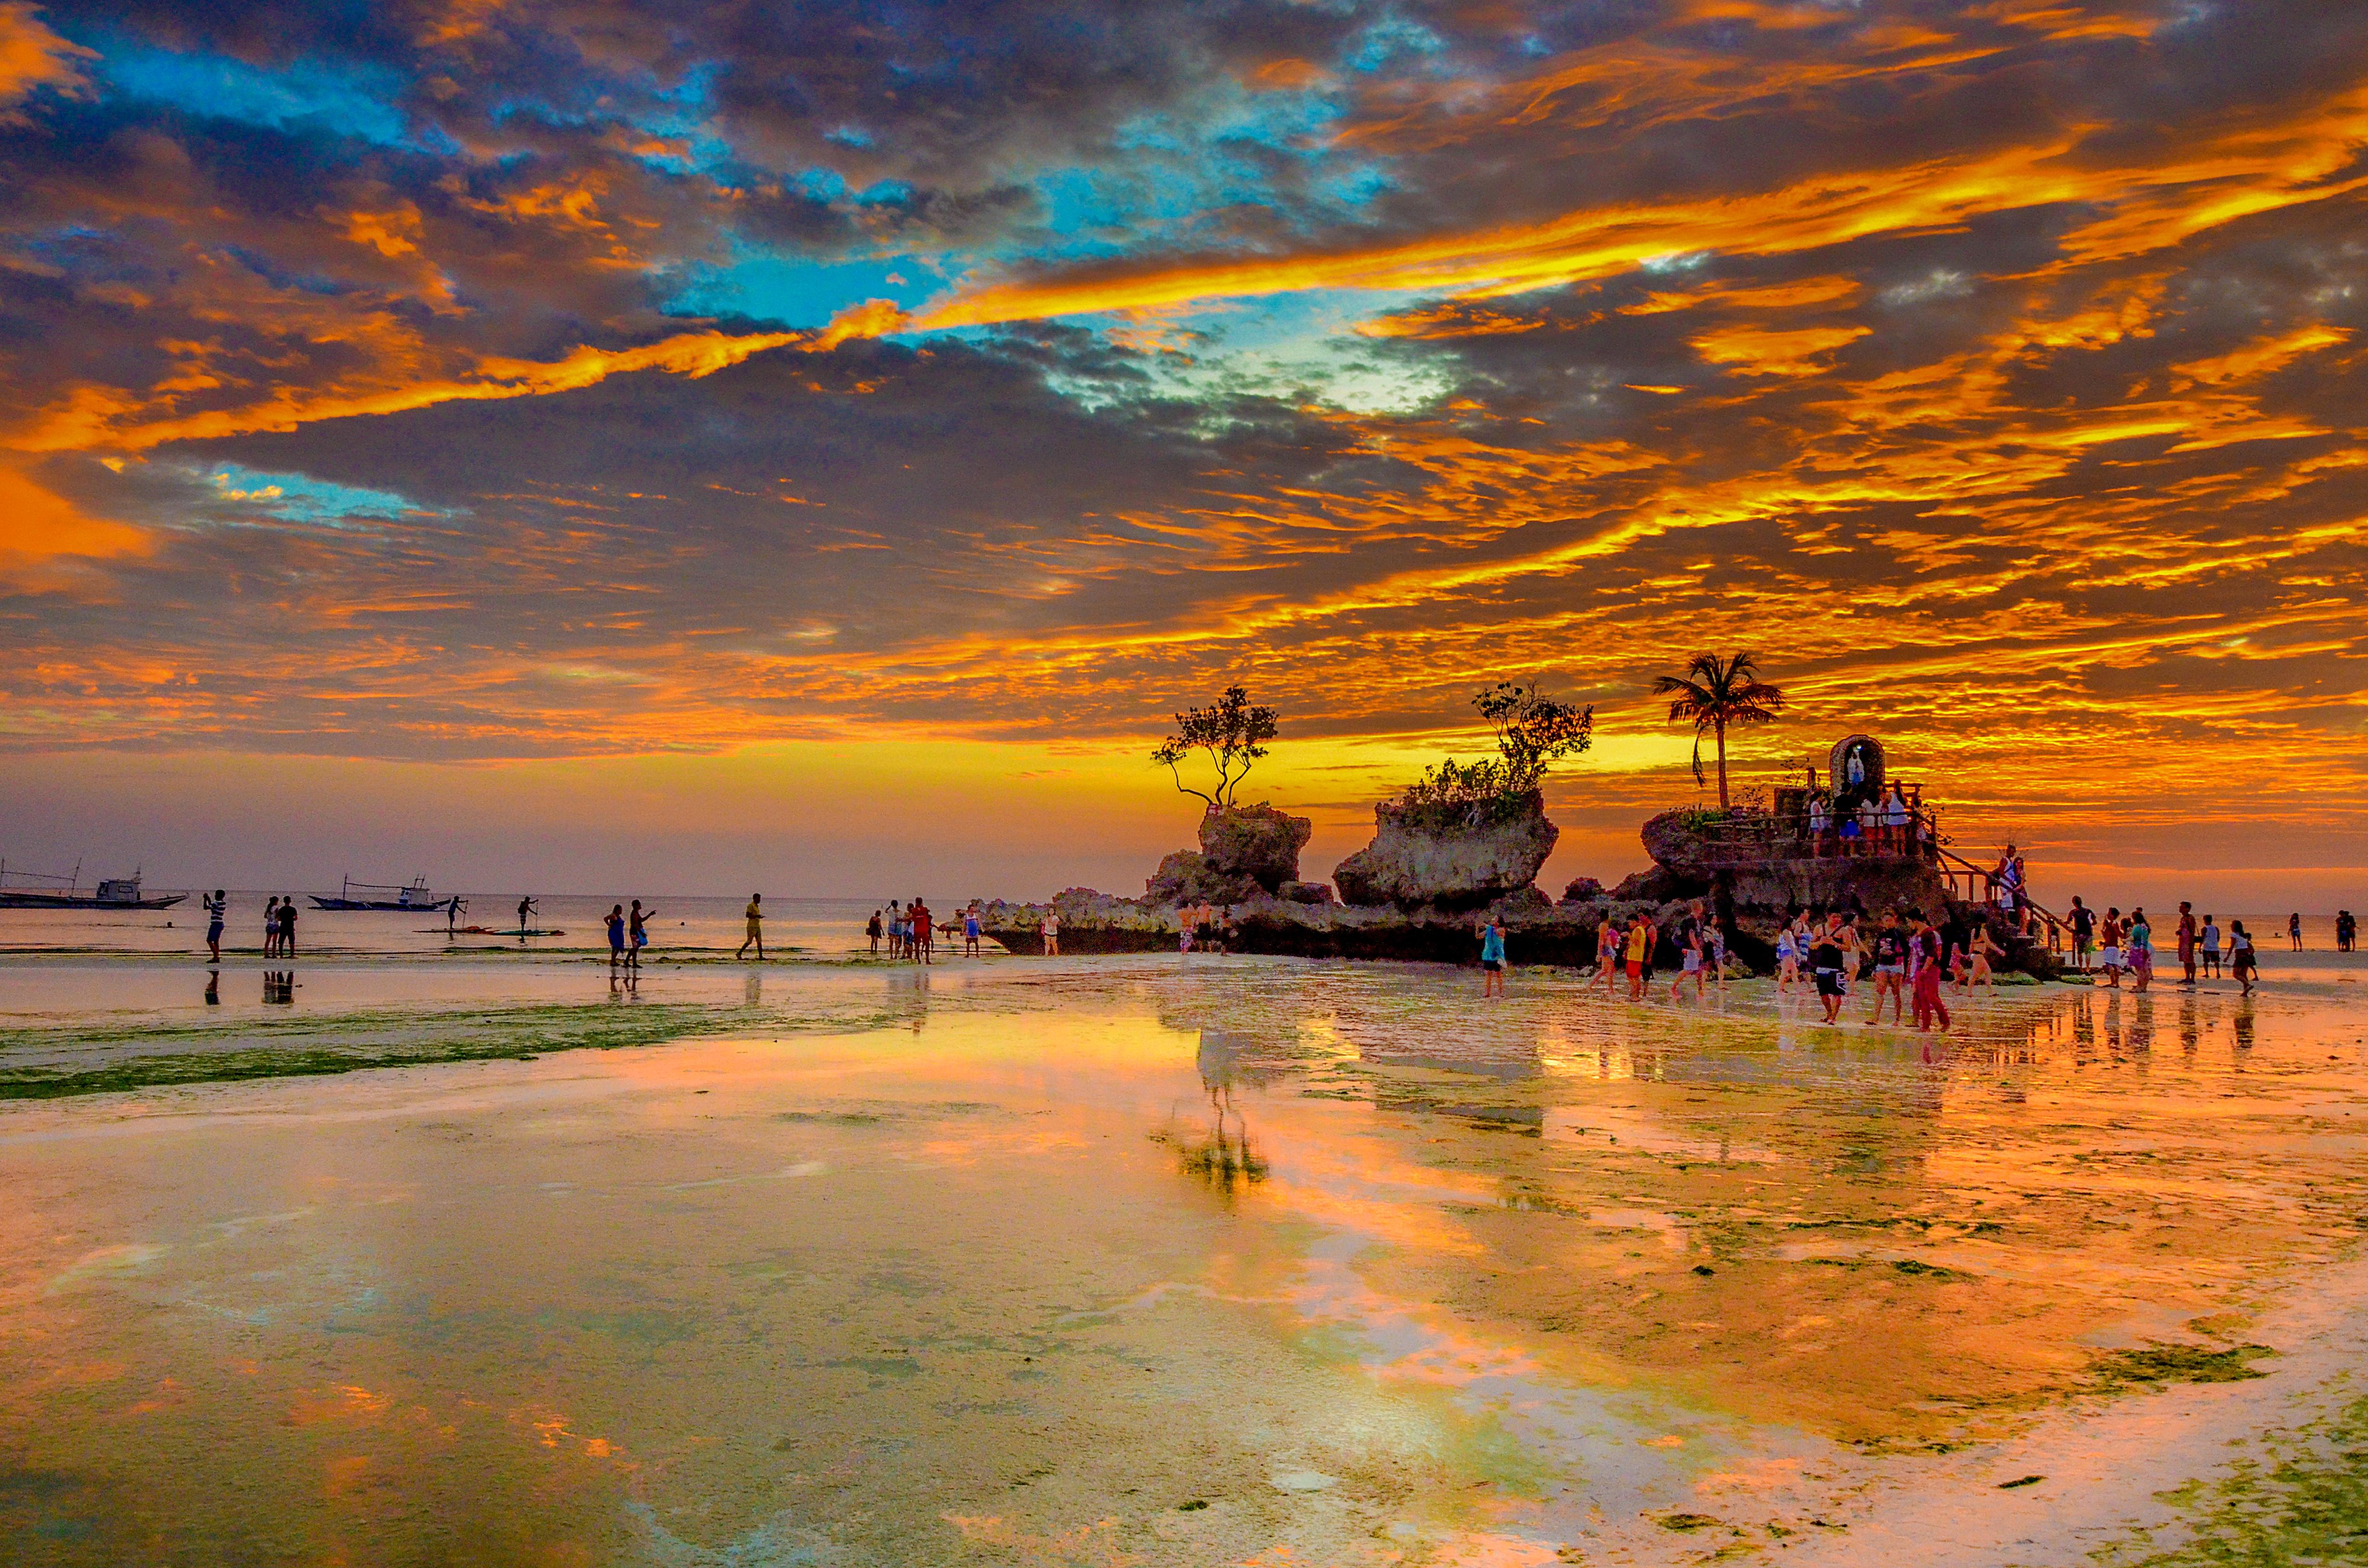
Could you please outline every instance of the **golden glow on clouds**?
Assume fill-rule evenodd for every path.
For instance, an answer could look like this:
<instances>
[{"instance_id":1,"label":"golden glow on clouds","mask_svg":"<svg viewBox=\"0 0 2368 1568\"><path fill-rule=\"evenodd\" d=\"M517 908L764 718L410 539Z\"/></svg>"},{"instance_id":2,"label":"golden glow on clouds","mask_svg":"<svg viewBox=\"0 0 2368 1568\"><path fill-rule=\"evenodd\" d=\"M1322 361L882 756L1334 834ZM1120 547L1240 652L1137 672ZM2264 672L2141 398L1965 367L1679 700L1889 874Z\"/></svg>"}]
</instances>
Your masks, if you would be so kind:
<instances>
[{"instance_id":1,"label":"golden glow on clouds","mask_svg":"<svg viewBox=\"0 0 2368 1568\"><path fill-rule=\"evenodd\" d=\"M11 401L4 445L61 464L234 437L454 404L550 398L556 423L597 383L696 427L710 409L682 386L720 373L716 419L826 423L860 393L893 434L757 471L654 450L648 475L528 472L478 494L454 551L366 531L279 529L241 585L242 629L122 646L42 623L7 696L13 741L43 745L222 744L450 754L721 752L787 739L910 743L908 781L960 773L936 740L1059 736L1128 759L1169 710L1233 677L1284 705L1294 754L1280 778L1333 828L1461 733L1463 697L1485 679L1537 675L1602 707L1602 745L1557 805L1623 811L1692 790L1643 685L1695 646L1756 645L1797 699L1796 718L1746 743L1740 767L1760 781L1852 724L1871 724L1995 824L2085 834L2099 856L2157 801L2203 802L2234 835L2324 821L2327 801L2285 781L2362 756L2362 355L2351 296L2368 173L2368 85L2348 66L2228 107L2124 124L2070 91L2032 108L2029 81L2144 78L2167 26L2146 9L2008 1L1906 19L1821 6L1691 0L1642 31L1492 81L1417 70L1360 83L1295 54L1235 64L1229 92L1336 91L1349 108L1334 144L1442 175L1386 225L1192 231L1208 249L968 272L909 314L886 299L849 304L819 331L733 332L585 307L571 329L624 347L471 338L484 292L461 286L453 216L365 180L285 218L365 280L335 296L240 267L224 235L189 247L171 278L67 279L94 313L178 309L205 326L157 336L154 375L63 379ZM1310 385L1288 431L1190 448L1156 486L1130 483L1190 445L1173 430L1095 467L1123 417L1042 448L975 408L903 403L956 348L831 351L896 334L1105 315L1094 346L1145 377L1181 357L1222 381L1224 344L1272 298L1317 290L1389 294L1329 340L1386 376L1436 375L1443 394L1410 413L1357 413ZM609 164L548 168L462 202L468 220L565 282L653 272L668 214ZM0 571L20 584L81 562L139 582L171 535L85 517L22 472L0 472L23 522L0 541ZM1911 104L1995 71L2019 108L1912 134L1850 133L1852 98ZM85 197L103 222L196 224L223 199L194 174L147 172ZM75 82L24 7L0 6L0 97ZM1736 124L1770 127L1765 160L1622 157ZM933 470L924 449L974 415L1004 441ZM424 25L438 39L485 38L501 7L467 3ZM702 533L707 497L761 503L763 521ZM271 623L333 632L335 647L275 645ZM782 347L812 353L791 378L746 362Z\"/></svg>"}]
</instances>

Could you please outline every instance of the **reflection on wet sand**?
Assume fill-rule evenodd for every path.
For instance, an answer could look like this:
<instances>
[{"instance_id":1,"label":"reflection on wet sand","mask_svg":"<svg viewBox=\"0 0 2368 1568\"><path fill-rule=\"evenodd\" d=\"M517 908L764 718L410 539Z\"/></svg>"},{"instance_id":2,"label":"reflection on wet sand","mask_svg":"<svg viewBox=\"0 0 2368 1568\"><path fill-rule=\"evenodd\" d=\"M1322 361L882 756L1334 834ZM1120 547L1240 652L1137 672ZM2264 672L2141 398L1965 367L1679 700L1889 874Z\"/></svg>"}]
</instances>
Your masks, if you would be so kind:
<instances>
[{"instance_id":1,"label":"reflection on wet sand","mask_svg":"<svg viewBox=\"0 0 2368 1568\"><path fill-rule=\"evenodd\" d=\"M731 1563L1437 1562L1846 1558L1873 1540L2026 1539L2017 1561L2076 1560L2099 1540L1987 1502L2070 1422L2111 1431L2132 1472L2190 1463L2174 1414L2313 1385L2322 1339L2358 1332L2356 1296L2313 1307L2360 1252L2362 1033L2330 984L2263 999L2035 989L1979 999L1949 1038L1817 1025L1816 1006L1746 985L1700 1004L1634 1007L1539 973L1483 1011L1452 971L1246 960L1224 970L1117 960L1019 976L893 974L734 984L740 1034L620 1051L0 1107L0 1285L13 1377L0 1395L0 1539L25 1562L287 1561ZM2132 1519L2172 1506L2100 1482L2071 1501L2035 1482L2013 1506ZM655 973L617 1004L663 1020L684 997Z\"/></svg>"}]
</instances>

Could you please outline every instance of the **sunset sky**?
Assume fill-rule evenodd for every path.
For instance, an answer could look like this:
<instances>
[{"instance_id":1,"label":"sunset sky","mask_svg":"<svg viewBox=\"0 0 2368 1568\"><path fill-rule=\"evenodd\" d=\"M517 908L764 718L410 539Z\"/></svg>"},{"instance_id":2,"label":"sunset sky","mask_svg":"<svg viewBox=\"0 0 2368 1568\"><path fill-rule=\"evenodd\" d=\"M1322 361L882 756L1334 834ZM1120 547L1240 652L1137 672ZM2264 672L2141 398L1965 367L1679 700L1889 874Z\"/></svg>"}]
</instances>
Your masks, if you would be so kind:
<instances>
[{"instance_id":1,"label":"sunset sky","mask_svg":"<svg viewBox=\"0 0 2368 1568\"><path fill-rule=\"evenodd\" d=\"M1318 821L1310 876L1366 840L1372 800L1474 740L1469 694L1510 677L1597 706L1598 745L1549 790L1565 838L1546 881L1638 868L1637 821L1699 793L1649 680L1700 648L1755 647L1793 709L1737 746L1737 783L1762 786L1855 728L1881 735L1971 854L2021 841L2042 900L2214 895L2316 910L2368 903L2368 6L2347 4L1668 0L976 4L669 0L0 0L0 849L10 864L238 886L427 872L439 888L1039 895L1074 881L1131 892L1195 816L1144 756L1174 711L1238 680L1283 714L1283 739L1250 790Z\"/></svg>"}]
</instances>

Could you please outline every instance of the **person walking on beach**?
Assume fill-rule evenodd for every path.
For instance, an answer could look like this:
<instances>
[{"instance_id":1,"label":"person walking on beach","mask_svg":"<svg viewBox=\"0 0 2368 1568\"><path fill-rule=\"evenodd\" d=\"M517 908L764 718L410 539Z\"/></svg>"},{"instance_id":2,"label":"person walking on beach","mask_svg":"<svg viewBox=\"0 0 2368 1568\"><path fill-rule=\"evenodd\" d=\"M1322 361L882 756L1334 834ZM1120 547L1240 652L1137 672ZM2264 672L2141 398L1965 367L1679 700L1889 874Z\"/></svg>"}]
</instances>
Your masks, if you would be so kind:
<instances>
[{"instance_id":1,"label":"person walking on beach","mask_svg":"<svg viewBox=\"0 0 2368 1568\"><path fill-rule=\"evenodd\" d=\"M1678 971L1672 981L1671 998L1673 1003L1681 1000L1683 984L1690 979L1694 983L1698 1001L1702 994L1702 943L1700 925L1690 919L1686 923L1679 938L1679 956Z\"/></svg>"},{"instance_id":2,"label":"person walking on beach","mask_svg":"<svg viewBox=\"0 0 2368 1568\"><path fill-rule=\"evenodd\" d=\"M2221 957L2223 934L2214 915L2207 912L2203 916L2200 936L2200 952L2203 977L2216 978L2221 976Z\"/></svg>"},{"instance_id":3,"label":"person walking on beach","mask_svg":"<svg viewBox=\"0 0 2368 1568\"><path fill-rule=\"evenodd\" d=\"M1987 921L1977 919L1970 935L1967 949L1969 961L1961 989L1969 997L1975 986L1987 984L1995 988L1996 981L1991 963L1992 957L2004 957L2004 950L1992 940Z\"/></svg>"},{"instance_id":4,"label":"person walking on beach","mask_svg":"<svg viewBox=\"0 0 2368 1568\"><path fill-rule=\"evenodd\" d=\"M2099 966L2109 986L2118 989L2123 955L2122 949L2122 925L2118 906L2109 906L2100 925L2100 937Z\"/></svg>"},{"instance_id":5,"label":"person walking on beach","mask_svg":"<svg viewBox=\"0 0 2368 1568\"><path fill-rule=\"evenodd\" d=\"M1825 1022L1829 1025L1838 1023L1844 994L1842 972L1845 954L1831 918L1818 934L1811 951L1811 962L1816 993L1822 1006Z\"/></svg>"},{"instance_id":6,"label":"person walking on beach","mask_svg":"<svg viewBox=\"0 0 2368 1568\"><path fill-rule=\"evenodd\" d=\"M1484 981L1484 998L1504 996L1506 953L1503 929L1497 919L1492 915L1482 921L1478 934L1480 944L1480 961Z\"/></svg>"},{"instance_id":7,"label":"person walking on beach","mask_svg":"<svg viewBox=\"0 0 2368 1568\"><path fill-rule=\"evenodd\" d=\"M2176 934L2179 957L2183 970L2182 984L2191 985L2196 984L2198 966L2197 943L2200 931L2190 901L2181 901L2179 907L2179 918Z\"/></svg>"},{"instance_id":8,"label":"person walking on beach","mask_svg":"<svg viewBox=\"0 0 2368 1568\"><path fill-rule=\"evenodd\" d=\"M296 950L296 931L298 916L298 909L293 897L283 895L279 913L279 954L283 958L292 958Z\"/></svg>"},{"instance_id":9,"label":"person walking on beach","mask_svg":"<svg viewBox=\"0 0 2368 1568\"><path fill-rule=\"evenodd\" d=\"M983 930L978 905L974 902L965 909L962 920L963 957L980 956Z\"/></svg>"},{"instance_id":10,"label":"person walking on beach","mask_svg":"<svg viewBox=\"0 0 2368 1568\"><path fill-rule=\"evenodd\" d=\"M1622 949L1629 985L1628 1000L1638 1003L1644 996L1645 965L1652 940L1653 927L1645 915L1640 913L1634 919L1625 937Z\"/></svg>"},{"instance_id":11,"label":"person walking on beach","mask_svg":"<svg viewBox=\"0 0 2368 1568\"><path fill-rule=\"evenodd\" d=\"M908 908L916 942L916 961L925 964L933 963L934 934L933 915L923 900L916 895Z\"/></svg>"},{"instance_id":12,"label":"person walking on beach","mask_svg":"<svg viewBox=\"0 0 2368 1568\"><path fill-rule=\"evenodd\" d=\"M655 908L645 912L637 898L632 903L632 910L628 917L628 941L626 960L628 969L638 971L641 950L648 945L647 920L655 918Z\"/></svg>"},{"instance_id":13,"label":"person walking on beach","mask_svg":"<svg viewBox=\"0 0 2368 1568\"><path fill-rule=\"evenodd\" d=\"M2290 914L2288 923L2291 950L2298 952L2304 950L2301 915L2297 912Z\"/></svg>"},{"instance_id":14,"label":"person walking on beach","mask_svg":"<svg viewBox=\"0 0 2368 1568\"><path fill-rule=\"evenodd\" d=\"M1893 1004L1895 1027L1903 1022L1904 992L1907 963L1907 942L1896 911L1886 913L1871 943L1874 978L1873 1010L1868 1020L1870 1025L1879 1024L1884 997L1889 994Z\"/></svg>"},{"instance_id":15,"label":"person walking on beach","mask_svg":"<svg viewBox=\"0 0 2368 1568\"><path fill-rule=\"evenodd\" d=\"M2150 926L2142 906L2135 906L2125 939L2125 962L2134 979L2133 991L2143 992L2149 988L2153 973L2153 952Z\"/></svg>"},{"instance_id":16,"label":"person walking on beach","mask_svg":"<svg viewBox=\"0 0 2368 1568\"><path fill-rule=\"evenodd\" d=\"M2232 919L2230 932L2232 950L2230 967L2232 976L2239 981L2241 994L2249 996L2253 992L2258 973L2257 958L2254 942L2241 921Z\"/></svg>"},{"instance_id":17,"label":"person walking on beach","mask_svg":"<svg viewBox=\"0 0 2368 1568\"><path fill-rule=\"evenodd\" d=\"M610 953L610 966L613 973L623 961L626 946L626 921L621 904L612 904L611 910L604 919Z\"/></svg>"},{"instance_id":18,"label":"person walking on beach","mask_svg":"<svg viewBox=\"0 0 2368 1568\"><path fill-rule=\"evenodd\" d=\"M762 929L763 914L761 906L761 893L753 893L744 912L746 929L743 942L735 952L735 960L744 957L751 946L755 947L757 962L764 961Z\"/></svg>"},{"instance_id":19,"label":"person walking on beach","mask_svg":"<svg viewBox=\"0 0 2368 1568\"><path fill-rule=\"evenodd\" d=\"M1777 964L1776 988L1780 996L1791 994L1798 975L1799 953L1794 938L1793 921L1789 917L1780 928L1774 944Z\"/></svg>"},{"instance_id":20,"label":"person walking on beach","mask_svg":"<svg viewBox=\"0 0 2368 1568\"><path fill-rule=\"evenodd\" d=\"M203 901L205 913L208 918L207 940L212 963L219 964L221 960L221 940L224 926L226 908L226 892L222 890L218 890Z\"/></svg>"},{"instance_id":21,"label":"person walking on beach","mask_svg":"<svg viewBox=\"0 0 2368 1568\"><path fill-rule=\"evenodd\" d=\"M276 895L268 899L263 916L263 922L265 930L263 954L267 958L276 957L278 952L279 931L278 899Z\"/></svg>"},{"instance_id":22,"label":"person walking on beach","mask_svg":"<svg viewBox=\"0 0 2368 1568\"><path fill-rule=\"evenodd\" d=\"M1040 930L1043 944L1045 956L1050 957L1059 956L1059 942L1060 920L1056 910L1048 908L1041 923Z\"/></svg>"},{"instance_id":23,"label":"person walking on beach","mask_svg":"<svg viewBox=\"0 0 2368 1568\"><path fill-rule=\"evenodd\" d=\"M882 933L882 922L881 911L876 908L871 915L865 928L871 956L877 958Z\"/></svg>"},{"instance_id":24,"label":"person walking on beach","mask_svg":"<svg viewBox=\"0 0 2368 1568\"><path fill-rule=\"evenodd\" d=\"M1621 961L1622 932L1607 908L1599 922L1595 934L1598 977L1609 994L1614 992Z\"/></svg>"},{"instance_id":25,"label":"person walking on beach","mask_svg":"<svg viewBox=\"0 0 2368 1568\"><path fill-rule=\"evenodd\" d=\"M1913 985L1915 1027L1920 1031L1931 1028L1935 1020L1942 1032L1950 1028L1951 1017L1942 996L1941 983L1944 974L1941 937L1936 927L1919 915L1910 936L1910 949L1915 967Z\"/></svg>"}]
</instances>

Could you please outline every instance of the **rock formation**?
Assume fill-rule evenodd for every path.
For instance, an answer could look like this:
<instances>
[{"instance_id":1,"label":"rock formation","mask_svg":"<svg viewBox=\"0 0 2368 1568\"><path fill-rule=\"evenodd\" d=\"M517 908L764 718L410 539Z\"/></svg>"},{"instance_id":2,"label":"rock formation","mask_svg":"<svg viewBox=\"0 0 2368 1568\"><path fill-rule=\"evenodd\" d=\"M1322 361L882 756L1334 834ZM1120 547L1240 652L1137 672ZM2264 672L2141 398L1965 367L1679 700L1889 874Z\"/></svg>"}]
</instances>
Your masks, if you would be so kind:
<instances>
[{"instance_id":1,"label":"rock formation","mask_svg":"<svg viewBox=\"0 0 2368 1568\"><path fill-rule=\"evenodd\" d=\"M1764 811L1739 807L1725 813L1688 809L1661 812L1643 824L1641 839L1656 866L1621 885L1623 896L1671 898L1716 895L1730 904L1738 924L1770 929L1791 909L1860 906L1872 913L1898 908L1939 915L1948 907L1947 887L1931 861L1902 856L1811 856L1791 824Z\"/></svg>"},{"instance_id":2,"label":"rock formation","mask_svg":"<svg viewBox=\"0 0 2368 1568\"><path fill-rule=\"evenodd\" d=\"M1474 909L1533 886L1536 876L1555 845L1559 831L1545 818L1543 795L1533 790L1496 810L1477 806L1460 813L1389 801L1375 807L1376 829L1373 842L1336 867L1335 882L1344 902L1352 905L1451 911Z\"/></svg>"},{"instance_id":3,"label":"rock formation","mask_svg":"<svg viewBox=\"0 0 2368 1568\"><path fill-rule=\"evenodd\" d=\"M1199 827L1200 850L1179 850L1166 857L1146 885L1146 898L1154 903L1168 904L1232 903L1265 896L1282 896L1307 903L1328 902L1329 892L1299 881L1299 856L1312 835L1312 820L1287 814L1269 804L1214 809L1205 813Z\"/></svg>"}]
</instances>

